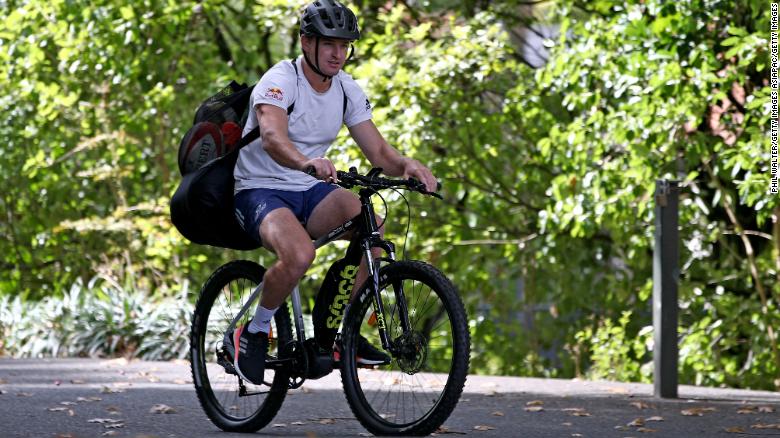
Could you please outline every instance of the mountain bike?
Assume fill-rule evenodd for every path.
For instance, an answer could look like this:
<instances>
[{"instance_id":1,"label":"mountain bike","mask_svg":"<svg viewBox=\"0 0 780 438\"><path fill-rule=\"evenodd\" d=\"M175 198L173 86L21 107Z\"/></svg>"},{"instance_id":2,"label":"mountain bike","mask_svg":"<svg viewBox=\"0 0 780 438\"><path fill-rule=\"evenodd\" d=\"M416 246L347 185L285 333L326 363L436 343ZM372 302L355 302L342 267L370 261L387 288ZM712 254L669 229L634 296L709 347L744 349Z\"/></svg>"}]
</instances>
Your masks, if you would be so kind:
<instances>
[{"instance_id":1,"label":"mountain bike","mask_svg":"<svg viewBox=\"0 0 780 438\"><path fill-rule=\"evenodd\" d=\"M455 287L437 268L420 261L396 260L395 245L380 236L372 199L383 189L407 190L438 197L414 179L392 179L380 177L381 169L373 169L363 176L352 167L349 172L338 171L338 184L348 189L359 188L361 213L315 241L316 249L352 232L347 253L367 261L368 278L349 302L356 266L344 268L347 274L340 285L340 294L329 308L328 327L342 329L336 335L340 348L338 362L334 361L333 342L329 337L324 348L313 338L306 339L300 294L297 285L291 295L291 302L281 306L272 319L263 385L255 385L240 378L233 367L232 346L227 337L238 324L246 323L262 291L264 268L255 262L243 260L229 262L217 269L202 287L194 312L191 333L191 369L196 392L206 414L220 429L233 432L255 432L268 424L280 409L288 390L300 387L306 379L320 378L339 368L346 398L354 415L367 430L376 435L426 435L438 429L453 411L461 395L469 368L470 340L465 310ZM356 356L358 340L361 336L376 346L380 346L392 359L388 365L366 366L358 363ZM383 257L372 257L373 248L382 249Z\"/></svg>"}]
</instances>

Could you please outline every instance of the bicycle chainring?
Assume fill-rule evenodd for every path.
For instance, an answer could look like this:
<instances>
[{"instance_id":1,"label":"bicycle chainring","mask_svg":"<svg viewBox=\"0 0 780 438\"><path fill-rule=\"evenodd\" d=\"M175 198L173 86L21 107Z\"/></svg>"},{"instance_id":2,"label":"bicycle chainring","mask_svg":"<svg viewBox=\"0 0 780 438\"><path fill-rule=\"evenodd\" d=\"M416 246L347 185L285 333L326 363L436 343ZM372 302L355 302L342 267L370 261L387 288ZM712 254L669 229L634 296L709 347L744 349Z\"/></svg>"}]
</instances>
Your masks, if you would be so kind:
<instances>
[{"instance_id":1,"label":"bicycle chainring","mask_svg":"<svg viewBox=\"0 0 780 438\"><path fill-rule=\"evenodd\" d=\"M290 370L290 380L288 385L290 389L295 389L300 387L305 381L309 366L308 359L305 349L301 343L297 341L290 341L280 349L279 359L292 359Z\"/></svg>"}]
</instances>

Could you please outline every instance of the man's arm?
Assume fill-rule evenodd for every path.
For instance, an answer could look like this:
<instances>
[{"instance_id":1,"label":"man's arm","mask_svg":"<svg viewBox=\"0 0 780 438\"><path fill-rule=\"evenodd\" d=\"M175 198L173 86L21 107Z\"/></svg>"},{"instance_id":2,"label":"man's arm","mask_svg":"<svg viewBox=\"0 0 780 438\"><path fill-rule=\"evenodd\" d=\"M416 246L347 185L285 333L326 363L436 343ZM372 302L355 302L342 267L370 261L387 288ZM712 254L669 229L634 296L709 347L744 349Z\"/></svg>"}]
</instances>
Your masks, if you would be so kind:
<instances>
[{"instance_id":1,"label":"man's arm","mask_svg":"<svg viewBox=\"0 0 780 438\"><path fill-rule=\"evenodd\" d=\"M393 176L401 176L405 178L413 177L424 183L428 191L435 191L437 187L437 182L430 170L418 161L401 155L397 150L390 146L378 130L372 120L367 120L349 128L350 134L359 146L371 164L376 167L381 167L386 174Z\"/></svg>"},{"instance_id":2,"label":"man's arm","mask_svg":"<svg viewBox=\"0 0 780 438\"><path fill-rule=\"evenodd\" d=\"M297 170L306 171L310 166L315 169L316 177L320 179L336 178L336 170L330 160L323 158L310 159L300 153L289 139L288 134L288 116L282 108L268 104L261 104L256 107L256 112L259 123L261 137L264 150L280 165Z\"/></svg>"}]
</instances>

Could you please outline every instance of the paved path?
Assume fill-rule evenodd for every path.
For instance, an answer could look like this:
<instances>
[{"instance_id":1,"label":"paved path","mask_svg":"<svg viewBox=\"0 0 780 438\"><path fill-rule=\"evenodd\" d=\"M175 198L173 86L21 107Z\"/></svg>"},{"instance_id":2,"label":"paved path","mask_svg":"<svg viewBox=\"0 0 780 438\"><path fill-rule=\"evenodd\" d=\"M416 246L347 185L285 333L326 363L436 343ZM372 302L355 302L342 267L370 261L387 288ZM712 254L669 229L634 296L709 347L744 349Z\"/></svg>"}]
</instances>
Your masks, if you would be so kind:
<instances>
[{"instance_id":1,"label":"paved path","mask_svg":"<svg viewBox=\"0 0 780 438\"><path fill-rule=\"evenodd\" d=\"M508 437L636 437L659 438L780 436L780 393L680 386L680 400L654 400L651 385L551 379L470 376L462 400L439 436ZM0 437L99 437L103 436L172 438L177 437L244 437L248 435L221 432L205 417L196 398L186 362L152 362L90 359L18 360L0 358ZM334 373L323 379L308 382L300 389L292 391L271 427L262 430L255 436L296 437L316 437L369 436L354 418L343 395L338 374ZM170 413L151 412L158 403L170 407ZM101 423L88 420L109 420Z\"/></svg>"}]
</instances>

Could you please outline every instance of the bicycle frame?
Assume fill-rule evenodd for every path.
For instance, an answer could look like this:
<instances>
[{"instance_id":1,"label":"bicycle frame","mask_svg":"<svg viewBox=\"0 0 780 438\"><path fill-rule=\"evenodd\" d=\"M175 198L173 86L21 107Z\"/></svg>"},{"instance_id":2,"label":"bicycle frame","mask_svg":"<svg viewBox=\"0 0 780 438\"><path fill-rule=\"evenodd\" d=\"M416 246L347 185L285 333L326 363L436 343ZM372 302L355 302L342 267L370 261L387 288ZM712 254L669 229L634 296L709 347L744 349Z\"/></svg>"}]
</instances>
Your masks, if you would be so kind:
<instances>
[{"instance_id":1,"label":"bicycle frame","mask_svg":"<svg viewBox=\"0 0 780 438\"><path fill-rule=\"evenodd\" d=\"M374 310L376 314L380 337L383 348L395 354L395 349L390 340L385 327L384 308L379 291L379 269L382 260L388 260L380 257L374 258L372 252L372 248L381 248L388 256L390 261L395 261L395 247L392 242L382 239L376 220L376 216L371 198L375 191L363 188L358 192L361 204L361 212L357 215L313 242L316 249L341 238L350 232L354 231L350 245L357 241L363 250L368 272L367 280L374 299ZM299 288L297 284L291 294L294 322L297 340L302 343L306 339L305 334L301 301ZM254 290L231 323L226 332L231 332L253 304L262 294L263 281ZM395 290L399 311L404 333L410 329L405 299L401 285L396 285ZM346 313L347 305L342 312Z\"/></svg>"}]
</instances>

